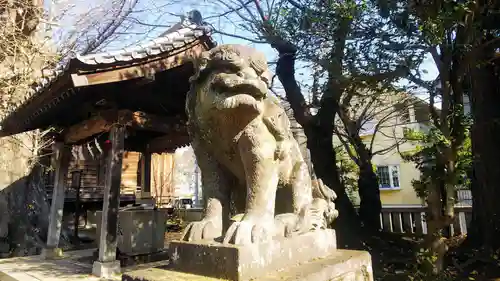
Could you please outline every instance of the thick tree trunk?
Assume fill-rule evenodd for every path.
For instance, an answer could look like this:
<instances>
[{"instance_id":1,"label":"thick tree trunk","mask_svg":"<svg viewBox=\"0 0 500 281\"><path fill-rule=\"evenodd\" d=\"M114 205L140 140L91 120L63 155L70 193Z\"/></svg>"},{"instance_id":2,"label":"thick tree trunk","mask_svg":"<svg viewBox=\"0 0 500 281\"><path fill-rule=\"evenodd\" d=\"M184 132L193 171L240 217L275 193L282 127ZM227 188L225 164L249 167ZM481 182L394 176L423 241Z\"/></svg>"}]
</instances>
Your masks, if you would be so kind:
<instances>
[{"instance_id":1,"label":"thick tree trunk","mask_svg":"<svg viewBox=\"0 0 500 281\"><path fill-rule=\"evenodd\" d=\"M371 153L362 141L358 134L350 136L353 141L354 139L355 148L358 155L358 164L360 171L358 182L358 189L360 200L360 208L359 213L361 220L363 223L363 227L370 231L378 231L380 228L380 215L382 208L380 197L380 191L377 177L373 170L372 159Z\"/></svg>"},{"instance_id":2,"label":"thick tree trunk","mask_svg":"<svg viewBox=\"0 0 500 281\"><path fill-rule=\"evenodd\" d=\"M429 193L427 197L427 204L428 206L426 214L428 227L425 242L427 248L433 253L436 258L435 261L429 260L429 269L432 273L437 274L441 272L444 268L444 256L447 251L447 247L442 236L442 230L448 225L443 214L443 201L442 203L444 182L440 182L438 186L431 186L429 189Z\"/></svg>"},{"instance_id":3,"label":"thick tree trunk","mask_svg":"<svg viewBox=\"0 0 500 281\"><path fill-rule=\"evenodd\" d=\"M333 146L333 121L335 114L335 101L325 101L330 108L326 110L322 107L322 111L332 115L312 116L309 111L299 86L295 78L295 56L296 52L295 48L286 42L281 41L272 45L278 50L280 57L277 64L276 73L285 90L288 102L290 103L295 119L303 128L307 139L307 146L310 152L311 161L316 175L319 178L329 187L335 191L338 197L336 201L336 206L339 212L339 217L335 223L338 237L338 242L341 247L359 248L361 244L360 220L352 203L349 199L345 191L345 187L341 185L340 177L338 169L336 165L336 156Z\"/></svg>"},{"instance_id":4,"label":"thick tree trunk","mask_svg":"<svg viewBox=\"0 0 500 281\"><path fill-rule=\"evenodd\" d=\"M358 180L358 188L360 199L360 206L359 213L361 220L363 223L363 227L371 231L378 231L380 228L380 215L382 207L380 199L380 192L377 177L373 171L372 162L369 160L365 160L359 159L359 164L360 172Z\"/></svg>"},{"instance_id":5,"label":"thick tree trunk","mask_svg":"<svg viewBox=\"0 0 500 281\"><path fill-rule=\"evenodd\" d=\"M472 245L478 248L494 251L500 249L500 205L497 201L500 196L500 166L498 162L500 158L500 84L499 80L500 70L500 63L498 59L495 61L473 69L471 101L473 118L473 125L471 133L474 175L471 189L473 201L473 221L469 233L469 238ZM493 51L488 54L484 53L483 62L494 56Z\"/></svg>"},{"instance_id":6,"label":"thick tree trunk","mask_svg":"<svg viewBox=\"0 0 500 281\"><path fill-rule=\"evenodd\" d=\"M339 172L336 163L336 155L333 148L332 133L324 132L319 128L315 128L312 125L305 130L308 140L308 145L314 170L318 178L322 179L324 183L335 191L338 197L336 201L336 207L339 212L339 216L334 224L338 237L338 242L340 247L345 248L357 249L361 248L361 223L358 215L351 201L345 191L345 187L341 184Z\"/></svg>"}]
</instances>

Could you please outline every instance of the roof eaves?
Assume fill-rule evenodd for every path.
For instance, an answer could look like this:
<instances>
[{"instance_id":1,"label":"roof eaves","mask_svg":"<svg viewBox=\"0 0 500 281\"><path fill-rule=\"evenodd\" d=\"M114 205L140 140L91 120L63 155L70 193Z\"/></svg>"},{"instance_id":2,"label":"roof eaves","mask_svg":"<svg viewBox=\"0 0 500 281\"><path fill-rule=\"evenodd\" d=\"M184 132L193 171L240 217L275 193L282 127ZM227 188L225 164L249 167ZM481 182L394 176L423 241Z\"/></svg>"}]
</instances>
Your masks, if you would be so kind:
<instances>
[{"instance_id":1,"label":"roof eaves","mask_svg":"<svg viewBox=\"0 0 500 281\"><path fill-rule=\"evenodd\" d=\"M188 43L192 42L203 36L210 36L212 29L208 26L191 24L185 25L181 28L165 34L161 37L154 39L146 44L124 49L118 51L94 54L83 56L78 56L70 61L53 69L46 69L42 71L43 75L40 79L33 83L30 89L23 100L19 101L13 108L5 113L0 121L0 131L4 130L3 126L12 119L13 114L20 111L31 102L39 96L51 88L55 82L65 75L69 75L69 70L74 65L71 61L76 60L84 64L95 66L105 64L111 64L119 62L126 62L147 57L151 55L158 55L181 47Z\"/></svg>"},{"instance_id":2,"label":"roof eaves","mask_svg":"<svg viewBox=\"0 0 500 281\"><path fill-rule=\"evenodd\" d=\"M101 53L75 57L78 61L86 65L91 65L110 64L120 62L126 62L138 59L143 59L152 55L158 55L165 52L182 47L188 43L192 42L205 35L210 35L211 31L211 28L207 26L199 26L191 24L152 40L150 42L127 48L117 51Z\"/></svg>"},{"instance_id":3,"label":"roof eaves","mask_svg":"<svg viewBox=\"0 0 500 281\"><path fill-rule=\"evenodd\" d=\"M22 100L21 100L4 115L6 117L17 111L30 102L43 92L45 90L51 87L54 83L57 80L66 73L67 69L69 68L69 64L64 65L60 65L53 69L46 69L42 70L42 77L33 83ZM7 118L4 118L0 123L2 123Z\"/></svg>"}]
</instances>

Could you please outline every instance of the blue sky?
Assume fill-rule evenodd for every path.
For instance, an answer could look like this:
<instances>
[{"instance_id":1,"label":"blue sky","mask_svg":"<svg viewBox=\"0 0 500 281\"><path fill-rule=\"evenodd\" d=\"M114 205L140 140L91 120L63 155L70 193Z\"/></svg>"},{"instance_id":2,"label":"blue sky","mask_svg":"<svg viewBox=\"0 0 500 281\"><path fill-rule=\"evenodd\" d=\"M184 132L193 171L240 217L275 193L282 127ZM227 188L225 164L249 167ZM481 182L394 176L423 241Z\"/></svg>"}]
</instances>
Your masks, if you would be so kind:
<instances>
[{"instance_id":1,"label":"blue sky","mask_svg":"<svg viewBox=\"0 0 500 281\"><path fill-rule=\"evenodd\" d=\"M225 8L213 1L189 0L139 0L129 18L123 25L128 28L120 28L117 35L111 43L105 47L105 50L114 50L133 45L156 38L159 34L163 32L170 26L180 21L179 15L184 14L191 10L196 9L200 11L205 19L218 29L228 33L250 38L253 36L238 26L242 22L238 16L230 14L224 17L218 17L221 13L225 12ZM108 9L119 0L51 0L57 3L54 14L58 14L61 10L65 10L65 16L59 20L60 26L54 29L55 40L62 40L60 35L66 35L82 26L86 26L112 19L112 13ZM232 43L250 45L265 53L269 61L275 61L277 53L267 44L256 44L249 41L215 33L214 38L219 44ZM427 73L423 75L426 80L434 79L437 75L437 70L432 58L428 57L420 69L425 69ZM297 71L305 74L297 77L299 81L306 84L309 79L308 71ZM417 91L417 95L425 99L428 95L423 91ZM72 3L73 7L69 8L68 3ZM83 13L88 15L83 17Z\"/></svg>"}]
</instances>

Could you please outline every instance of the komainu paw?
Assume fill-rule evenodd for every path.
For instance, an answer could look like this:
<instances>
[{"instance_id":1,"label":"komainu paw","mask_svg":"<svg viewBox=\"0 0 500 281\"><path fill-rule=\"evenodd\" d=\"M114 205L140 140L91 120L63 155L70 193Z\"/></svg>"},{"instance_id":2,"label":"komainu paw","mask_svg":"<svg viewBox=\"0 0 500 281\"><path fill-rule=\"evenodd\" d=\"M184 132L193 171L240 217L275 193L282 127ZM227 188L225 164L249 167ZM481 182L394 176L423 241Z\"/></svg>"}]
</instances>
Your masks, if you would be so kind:
<instances>
[{"instance_id":1,"label":"komainu paw","mask_svg":"<svg viewBox=\"0 0 500 281\"><path fill-rule=\"evenodd\" d=\"M273 237L275 232L274 225L274 220L264 219L246 219L244 217L242 221L234 221L226 233L223 243L225 244L246 245L256 243L261 243L270 241Z\"/></svg>"},{"instance_id":2,"label":"komainu paw","mask_svg":"<svg viewBox=\"0 0 500 281\"><path fill-rule=\"evenodd\" d=\"M182 239L181 240L190 242L204 240L213 240L217 238L222 236L222 220L212 219L205 219L196 222L192 222L187 226L182 235Z\"/></svg>"}]
</instances>

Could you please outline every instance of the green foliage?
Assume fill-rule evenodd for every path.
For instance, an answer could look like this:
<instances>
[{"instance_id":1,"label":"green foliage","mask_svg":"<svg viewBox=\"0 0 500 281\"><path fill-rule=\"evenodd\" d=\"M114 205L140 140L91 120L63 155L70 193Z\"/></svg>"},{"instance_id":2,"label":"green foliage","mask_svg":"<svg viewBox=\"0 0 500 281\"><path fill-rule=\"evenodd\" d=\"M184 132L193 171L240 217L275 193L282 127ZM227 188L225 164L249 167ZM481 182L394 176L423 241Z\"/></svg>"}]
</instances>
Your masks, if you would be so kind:
<instances>
[{"instance_id":1,"label":"green foliage","mask_svg":"<svg viewBox=\"0 0 500 281\"><path fill-rule=\"evenodd\" d=\"M346 192L351 200L353 201L358 191L358 187L359 169L358 165L350 158L345 150L341 145L335 148L337 159L337 167L339 168L340 178L341 181L346 188Z\"/></svg>"},{"instance_id":2,"label":"green foliage","mask_svg":"<svg viewBox=\"0 0 500 281\"><path fill-rule=\"evenodd\" d=\"M437 257L433 252L426 248L420 248L416 253L416 263L412 264L407 277L407 280L412 281L449 281L456 280L456 276L454 276L447 271L442 272L438 274L433 273L432 268L437 259Z\"/></svg>"},{"instance_id":3,"label":"green foliage","mask_svg":"<svg viewBox=\"0 0 500 281\"><path fill-rule=\"evenodd\" d=\"M411 151L400 153L404 160L415 164L421 173L420 179L411 181L417 194L421 198L427 198L428 190L429 186L433 185L439 181L446 180L445 170L437 167L439 154L442 153L440 147L450 146L450 140L444 137L440 130L432 126L428 133L406 130L405 137L409 140L417 144L416 148ZM471 143L469 131L467 129L466 134L466 138L463 144L457 152L457 158L455 178L454 180L459 188L470 188L470 180L468 176L472 169L472 162Z\"/></svg>"},{"instance_id":4,"label":"green foliage","mask_svg":"<svg viewBox=\"0 0 500 281\"><path fill-rule=\"evenodd\" d=\"M458 2L453 0L440 1L439 5L433 5L430 7L420 7L422 13L427 15L420 17L420 24L419 28L427 42L431 44L440 44L449 31L464 25L464 20L467 15L471 13L469 6L475 2L473 1L462 1Z\"/></svg>"},{"instance_id":5,"label":"green foliage","mask_svg":"<svg viewBox=\"0 0 500 281\"><path fill-rule=\"evenodd\" d=\"M334 70L337 79L341 82L344 89L354 89L359 87L378 88L386 88L401 77L406 75L404 70L395 75L379 75L383 73L391 73L406 67L411 68L419 64L422 51L414 47L418 40L407 36L406 31L401 31L390 21L382 18L378 15L376 6L370 1L331 1L321 2L305 0L300 0L298 5L293 5L286 1L277 1L276 7L281 7L269 12L269 20L265 23L277 36L290 43L298 49L297 59L309 66L318 69L319 83L318 92L324 93L328 87L328 77L332 75Z\"/></svg>"}]
</instances>

